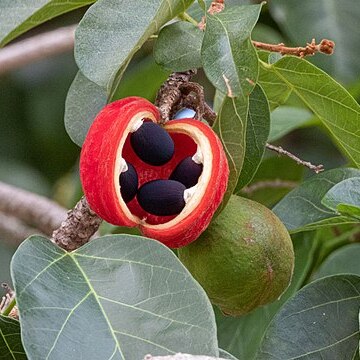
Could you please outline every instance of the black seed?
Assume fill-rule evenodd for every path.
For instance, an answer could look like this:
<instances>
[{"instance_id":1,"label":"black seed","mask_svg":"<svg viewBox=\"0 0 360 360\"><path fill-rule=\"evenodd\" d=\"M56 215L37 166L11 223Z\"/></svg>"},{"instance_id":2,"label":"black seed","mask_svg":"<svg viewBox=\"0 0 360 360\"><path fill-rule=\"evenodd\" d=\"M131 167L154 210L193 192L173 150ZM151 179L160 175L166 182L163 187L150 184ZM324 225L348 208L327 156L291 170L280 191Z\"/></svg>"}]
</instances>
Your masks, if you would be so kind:
<instances>
[{"instance_id":1,"label":"black seed","mask_svg":"<svg viewBox=\"0 0 360 360\"><path fill-rule=\"evenodd\" d=\"M132 200L135 196L137 192L138 184L138 178L137 173L133 165L127 162L126 163L129 169L125 172L122 172L119 177L120 189L121 195L126 204L127 203Z\"/></svg>"},{"instance_id":2,"label":"black seed","mask_svg":"<svg viewBox=\"0 0 360 360\"><path fill-rule=\"evenodd\" d=\"M177 166L171 174L169 179L178 181L185 185L187 189L196 185L201 174L203 169L203 165L195 163L190 156L182 160Z\"/></svg>"},{"instance_id":3,"label":"black seed","mask_svg":"<svg viewBox=\"0 0 360 360\"><path fill-rule=\"evenodd\" d=\"M138 201L142 208L149 213L160 216L175 215L180 213L185 206L184 196L185 186L179 182L172 180L153 180L143 185L139 190L137 196Z\"/></svg>"},{"instance_id":4,"label":"black seed","mask_svg":"<svg viewBox=\"0 0 360 360\"><path fill-rule=\"evenodd\" d=\"M131 144L135 152L141 160L151 165L162 165L170 160L174 153L174 142L168 133L158 124L151 122L144 122L138 130L130 135Z\"/></svg>"}]
</instances>

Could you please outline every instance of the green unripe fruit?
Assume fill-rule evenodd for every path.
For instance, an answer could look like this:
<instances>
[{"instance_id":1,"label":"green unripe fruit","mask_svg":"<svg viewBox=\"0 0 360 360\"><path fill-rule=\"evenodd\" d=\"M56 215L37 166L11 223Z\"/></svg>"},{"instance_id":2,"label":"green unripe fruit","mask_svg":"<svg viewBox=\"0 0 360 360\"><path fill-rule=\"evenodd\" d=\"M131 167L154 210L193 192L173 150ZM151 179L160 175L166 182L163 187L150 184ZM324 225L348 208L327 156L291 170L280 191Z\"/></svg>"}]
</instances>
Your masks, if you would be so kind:
<instances>
[{"instance_id":1,"label":"green unripe fruit","mask_svg":"<svg viewBox=\"0 0 360 360\"><path fill-rule=\"evenodd\" d=\"M179 258L207 293L212 303L217 305L225 315L238 316L249 312L257 307L278 299L290 284L294 265L294 253L291 239L285 227L272 211L260 204L250 200L236 196L232 196L225 209L210 225L204 233L194 242L189 245L178 250Z\"/></svg>"}]
</instances>

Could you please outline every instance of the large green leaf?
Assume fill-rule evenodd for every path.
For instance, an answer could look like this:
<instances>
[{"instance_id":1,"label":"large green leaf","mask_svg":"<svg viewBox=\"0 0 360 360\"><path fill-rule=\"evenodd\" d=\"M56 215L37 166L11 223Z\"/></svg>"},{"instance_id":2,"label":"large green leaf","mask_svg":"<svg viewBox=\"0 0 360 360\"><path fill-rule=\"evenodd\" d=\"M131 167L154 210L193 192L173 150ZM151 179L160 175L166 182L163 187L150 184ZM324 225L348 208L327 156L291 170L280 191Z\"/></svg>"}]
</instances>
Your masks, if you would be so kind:
<instances>
[{"instance_id":1,"label":"large green leaf","mask_svg":"<svg viewBox=\"0 0 360 360\"><path fill-rule=\"evenodd\" d=\"M18 36L32 28L44 22L62 14L87 5L92 3L97 0L69 0L65 1L61 0L26 0L25 2L22 0L2 0L0 3L0 47L4 45Z\"/></svg>"},{"instance_id":2,"label":"large green leaf","mask_svg":"<svg viewBox=\"0 0 360 360\"><path fill-rule=\"evenodd\" d=\"M268 99L271 110L275 109L279 106L285 103L289 97L291 93L291 88L286 84L273 72L268 70L262 66L260 66L259 76L258 81L262 87Z\"/></svg>"},{"instance_id":3,"label":"large green leaf","mask_svg":"<svg viewBox=\"0 0 360 360\"><path fill-rule=\"evenodd\" d=\"M337 184L330 189L325 195L322 200L322 204L331 209L340 213L340 214L354 216L360 218L360 176L355 178L347 179Z\"/></svg>"},{"instance_id":4,"label":"large green leaf","mask_svg":"<svg viewBox=\"0 0 360 360\"><path fill-rule=\"evenodd\" d=\"M282 81L298 95L304 102L319 118L328 129L352 161L360 168L360 135L359 131L360 123L360 106L345 89L328 75L307 61L296 57L285 57L272 65L268 65L262 62L262 66L273 72Z\"/></svg>"},{"instance_id":5,"label":"large green leaf","mask_svg":"<svg viewBox=\"0 0 360 360\"><path fill-rule=\"evenodd\" d=\"M217 215L223 209L233 192L235 188L239 178L243 164L245 155L246 139L247 117L249 105L249 97L241 98L233 98L225 97L224 101L215 121L213 128L220 138L224 147L228 161L230 173L227 189L222 204L218 210Z\"/></svg>"},{"instance_id":6,"label":"large green leaf","mask_svg":"<svg viewBox=\"0 0 360 360\"><path fill-rule=\"evenodd\" d=\"M164 27L160 32L154 47L154 56L157 63L166 69L174 71L183 71L194 68L199 68L202 66L201 59L201 47L204 34L197 26L188 22L180 21Z\"/></svg>"},{"instance_id":7,"label":"large green leaf","mask_svg":"<svg viewBox=\"0 0 360 360\"><path fill-rule=\"evenodd\" d=\"M315 175L303 183L284 197L273 209L274 213L280 218L290 232L295 232L313 229L319 227L349 222L353 221L348 218L340 216L334 211L322 205L321 200L330 188L336 184L346 179L360 176L360 170L350 168L344 169L339 168L331 170Z\"/></svg>"},{"instance_id":8,"label":"large green leaf","mask_svg":"<svg viewBox=\"0 0 360 360\"><path fill-rule=\"evenodd\" d=\"M20 324L17 320L7 317L0 315L0 359L26 360L27 358L25 353L21 342L20 329Z\"/></svg>"},{"instance_id":9,"label":"large green leaf","mask_svg":"<svg viewBox=\"0 0 360 360\"><path fill-rule=\"evenodd\" d=\"M358 0L343 0L339 1L333 0L304 0L300 2L296 0L276 0L269 3L271 12L275 19L293 41L295 46L304 45L313 38L319 41L324 38L333 39L336 44L336 50L332 56L317 55L310 60L340 80L349 81L353 81L360 71L360 64L358 60L358 55L360 51L360 29L358 25L358 20L360 17L360 5Z\"/></svg>"},{"instance_id":10,"label":"large green leaf","mask_svg":"<svg viewBox=\"0 0 360 360\"><path fill-rule=\"evenodd\" d=\"M213 85L221 91L231 97L246 96L250 94L254 87L258 77L258 61L257 54L250 40L251 32L257 22L262 5L239 5L241 6L225 7L225 11L212 15L207 14L206 21L206 27L201 52L203 67L206 75Z\"/></svg>"},{"instance_id":11,"label":"large green leaf","mask_svg":"<svg viewBox=\"0 0 360 360\"><path fill-rule=\"evenodd\" d=\"M183 11L191 4L194 0L146 0L130 1L108 0L98 0L85 14L76 31L75 56L79 68L86 77L95 83L109 90L113 87L114 80L119 81L129 61L136 51L140 49L149 36L155 33L167 22Z\"/></svg>"},{"instance_id":12,"label":"large green leaf","mask_svg":"<svg viewBox=\"0 0 360 360\"><path fill-rule=\"evenodd\" d=\"M303 125L311 119L313 115L309 110L302 108L293 107L287 106L281 106L274 110L271 114L271 125L269 139L270 142L274 141L282 137L293 130Z\"/></svg>"},{"instance_id":13,"label":"large green leaf","mask_svg":"<svg viewBox=\"0 0 360 360\"><path fill-rule=\"evenodd\" d=\"M295 266L293 278L290 286L284 295L278 300L271 304L261 307L246 315L236 318L224 317L220 312L216 312L216 317L218 328L218 333L219 345L242 360L251 360L253 359L268 325L285 301L295 293L301 286L311 266L313 256L317 247L317 243L312 233L303 233L293 236L294 249L295 253Z\"/></svg>"},{"instance_id":14,"label":"large green leaf","mask_svg":"<svg viewBox=\"0 0 360 360\"><path fill-rule=\"evenodd\" d=\"M147 354L167 355L179 352L217 356L218 350L214 317L208 298L203 290L179 261L170 249L155 240L129 235L113 235L97 239L73 252L67 252L54 245L47 239L37 236L29 238L19 247L12 261L12 273L20 315L22 340L28 356L33 359L129 359L141 359Z\"/></svg>"},{"instance_id":15,"label":"large green leaf","mask_svg":"<svg viewBox=\"0 0 360 360\"><path fill-rule=\"evenodd\" d=\"M246 134L246 141L245 156L238 183L237 182L236 189L240 189L249 183L254 176L260 164L265 151L265 147L270 129L270 114L269 105L265 94L261 87L258 84L254 89L249 98L249 107L247 119Z\"/></svg>"},{"instance_id":16,"label":"large green leaf","mask_svg":"<svg viewBox=\"0 0 360 360\"><path fill-rule=\"evenodd\" d=\"M79 71L73 81L70 87L66 98L64 119L66 131L74 143L81 147L91 124L98 113L107 103L107 94L105 90L88 79Z\"/></svg>"},{"instance_id":17,"label":"large green leaf","mask_svg":"<svg viewBox=\"0 0 360 360\"><path fill-rule=\"evenodd\" d=\"M359 342L359 329L358 318L360 302L360 277L352 275L341 275L321 279L309 284L298 292L293 298L289 300L275 317L268 328L256 359L260 360L297 359L305 359L309 360L316 359L353 359L358 350Z\"/></svg>"},{"instance_id":18,"label":"large green leaf","mask_svg":"<svg viewBox=\"0 0 360 360\"><path fill-rule=\"evenodd\" d=\"M332 253L323 263L315 274L314 278L317 279L322 277L334 275L339 274L354 274L360 276L360 244L349 244L351 245L344 246L337 250Z\"/></svg>"}]
</instances>

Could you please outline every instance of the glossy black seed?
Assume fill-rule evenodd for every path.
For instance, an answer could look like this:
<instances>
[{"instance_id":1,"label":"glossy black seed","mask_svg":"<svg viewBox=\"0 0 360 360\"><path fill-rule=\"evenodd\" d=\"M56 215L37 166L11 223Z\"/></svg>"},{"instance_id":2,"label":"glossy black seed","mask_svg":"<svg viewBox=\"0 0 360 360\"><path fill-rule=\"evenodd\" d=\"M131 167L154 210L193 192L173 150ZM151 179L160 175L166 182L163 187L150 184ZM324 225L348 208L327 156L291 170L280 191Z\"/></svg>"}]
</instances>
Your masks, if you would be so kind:
<instances>
[{"instance_id":1,"label":"glossy black seed","mask_svg":"<svg viewBox=\"0 0 360 360\"><path fill-rule=\"evenodd\" d=\"M137 198L140 205L145 211L154 215L162 216L179 214L185 206L184 196L185 186L179 182L172 180L153 180L143 185L138 191Z\"/></svg>"},{"instance_id":2,"label":"glossy black seed","mask_svg":"<svg viewBox=\"0 0 360 360\"><path fill-rule=\"evenodd\" d=\"M171 174L169 179L178 181L185 185L187 189L196 185L201 174L203 169L203 164L198 164L193 161L191 155L182 160L177 166Z\"/></svg>"},{"instance_id":3,"label":"glossy black seed","mask_svg":"<svg viewBox=\"0 0 360 360\"><path fill-rule=\"evenodd\" d=\"M168 162L174 154L174 142L168 133L158 124L151 122L144 122L136 132L132 133L130 138L131 144L135 152L141 160L151 165L162 165Z\"/></svg>"},{"instance_id":4,"label":"glossy black seed","mask_svg":"<svg viewBox=\"0 0 360 360\"><path fill-rule=\"evenodd\" d=\"M133 165L126 161L128 168L127 172L122 172L119 177L120 189L121 195L126 204L127 203L132 200L135 196L137 192L138 186L138 178L137 173Z\"/></svg>"}]
</instances>

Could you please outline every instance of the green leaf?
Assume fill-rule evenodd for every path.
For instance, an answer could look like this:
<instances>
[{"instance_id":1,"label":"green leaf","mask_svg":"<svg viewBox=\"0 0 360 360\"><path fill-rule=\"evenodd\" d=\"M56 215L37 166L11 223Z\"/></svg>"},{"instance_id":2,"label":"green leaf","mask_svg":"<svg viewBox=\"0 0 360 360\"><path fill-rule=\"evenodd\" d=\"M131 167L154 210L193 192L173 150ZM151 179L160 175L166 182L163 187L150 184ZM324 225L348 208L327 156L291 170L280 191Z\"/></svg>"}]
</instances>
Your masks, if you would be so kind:
<instances>
[{"instance_id":1,"label":"green leaf","mask_svg":"<svg viewBox=\"0 0 360 360\"><path fill-rule=\"evenodd\" d=\"M126 235L113 235L96 239L76 251L67 252L42 237L34 236L26 240L18 249L12 261L12 272L21 321L23 344L29 357L33 359L125 359L141 359L147 354L167 355L180 352L218 356L218 350L214 317L210 303L204 291L190 275L171 250L156 241L141 237Z\"/></svg>"},{"instance_id":2,"label":"green leaf","mask_svg":"<svg viewBox=\"0 0 360 360\"><path fill-rule=\"evenodd\" d=\"M305 60L291 56L283 58L272 65L262 64L266 68L273 71L278 77L282 81L297 94L310 109L317 115L349 157L360 168L360 135L359 131L360 119L360 106L346 90L342 86L321 70L316 67Z\"/></svg>"},{"instance_id":3,"label":"green leaf","mask_svg":"<svg viewBox=\"0 0 360 360\"><path fill-rule=\"evenodd\" d=\"M275 109L279 106L285 103L289 97L292 91L277 75L273 72L262 66L260 66L258 82L262 87L268 99L271 111Z\"/></svg>"},{"instance_id":4,"label":"green leaf","mask_svg":"<svg viewBox=\"0 0 360 360\"><path fill-rule=\"evenodd\" d=\"M157 63L166 69L174 71L184 71L193 68L199 68L202 66L201 59L201 46L204 34L198 27L188 22L182 21L168 25L161 29L154 47L154 56Z\"/></svg>"},{"instance_id":5,"label":"green leaf","mask_svg":"<svg viewBox=\"0 0 360 360\"><path fill-rule=\"evenodd\" d=\"M344 246L330 254L330 255L323 263L315 274L314 278L317 279L328 276L340 274L352 274L360 276L360 268L359 264L360 252L360 244L349 244L351 245Z\"/></svg>"},{"instance_id":6,"label":"green leaf","mask_svg":"<svg viewBox=\"0 0 360 360\"><path fill-rule=\"evenodd\" d=\"M302 1L301 6L297 0L277 0L269 3L271 13L275 19L290 38L295 46L304 45L309 42L314 38L319 41L324 38L333 40L336 44L336 48L333 56L316 55L311 60L312 62L340 80L350 82L360 73L360 64L358 60L360 49L360 29L357 22L360 17L360 8L358 0L345 0L339 1L319 0L315 1L311 0L306 0Z\"/></svg>"},{"instance_id":7,"label":"green leaf","mask_svg":"<svg viewBox=\"0 0 360 360\"><path fill-rule=\"evenodd\" d=\"M338 214L322 205L321 200L330 188L343 180L360 176L360 170L349 168L340 168L327 171L314 176L304 182L298 187L285 196L273 209L274 212L285 225L290 232L295 232L308 230L320 227L344 223L354 222L352 220L338 215Z\"/></svg>"},{"instance_id":8,"label":"green leaf","mask_svg":"<svg viewBox=\"0 0 360 360\"><path fill-rule=\"evenodd\" d=\"M27 358L25 353L21 342L20 329L20 324L17 320L7 317L0 315L0 358L5 359L22 360L26 360Z\"/></svg>"},{"instance_id":9,"label":"green leaf","mask_svg":"<svg viewBox=\"0 0 360 360\"><path fill-rule=\"evenodd\" d=\"M271 125L269 139L270 142L277 140L295 129L302 126L314 116L308 109L286 106L281 106L274 110L271 114Z\"/></svg>"},{"instance_id":10,"label":"green leaf","mask_svg":"<svg viewBox=\"0 0 360 360\"><path fill-rule=\"evenodd\" d=\"M105 90L88 79L79 71L76 76L71 85L68 92L65 104L65 112L64 119L66 131L74 143L81 147L91 124L98 113L107 103L107 94Z\"/></svg>"},{"instance_id":11,"label":"green leaf","mask_svg":"<svg viewBox=\"0 0 360 360\"><path fill-rule=\"evenodd\" d=\"M250 94L254 87L258 77L258 61L257 54L250 40L251 32L257 21L261 10L262 5L251 5L227 7L220 13L206 16L206 27L201 52L203 67L207 77L216 88L230 97L246 96Z\"/></svg>"},{"instance_id":12,"label":"green leaf","mask_svg":"<svg viewBox=\"0 0 360 360\"><path fill-rule=\"evenodd\" d=\"M301 286L311 266L313 256L317 247L317 242L313 237L314 233L303 233L293 236L293 240L295 255L295 266L293 278L290 286L281 299L265 306L261 307L246 315L238 318L225 317L220 312L216 312L216 317L218 328L218 333L219 345L236 356L240 359L249 360L253 359L268 325L272 319L287 299L293 295Z\"/></svg>"},{"instance_id":13,"label":"green leaf","mask_svg":"<svg viewBox=\"0 0 360 360\"><path fill-rule=\"evenodd\" d=\"M90 80L109 91L113 86L113 82L118 83L129 61L151 35L155 33L167 22L186 9L194 0L146 0L130 1L106 0L98 0L86 13L78 26L75 37L75 55L76 61L81 71Z\"/></svg>"},{"instance_id":14,"label":"green leaf","mask_svg":"<svg viewBox=\"0 0 360 360\"><path fill-rule=\"evenodd\" d=\"M261 203L271 208L291 190L299 184L303 176L304 168L289 158L283 157L273 156L263 160L259 167L257 172L249 185L242 189L236 188L235 191L236 195L245 196L253 200Z\"/></svg>"},{"instance_id":15,"label":"green leaf","mask_svg":"<svg viewBox=\"0 0 360 360\"><path fill-rule=\"evenodd\" d=\"M351 215L360 216L360 177L355 178L347 179L337 184L330 189L325 195L322 200L322 204L331 209L344 215Z\"/></svg>"},{"instance_id":16,"label":"green leaf","mask_svg":"<svg viewBox=\"0 0 360 360\"><path fill-rule=\"evenodd\" d=\"M246 134L246 145L244 161L238 182L236 186L237 190L242 188L250 182L254 176L260 164L265 151L265 147L270 129L270 114L269 105L265 94L260 86L257 84L249 98L249 107L247 119Z\"/></svg>"},{"instance_id":17,"label":"green leaf","mask_svg":"<svg viewBox=\"0 0 360 360\"><path fill-rule=\"evenodd\" d=\"M324 278L309 284L298 292L293 298L289 300L275 317L268 328L256 359L261 360L290 359L353 359L358 350L359 342L359 328L358 319L360 299L360 277L352 275L344 275Z\"/></svg>"},{"instance_id":18,"label":"green leaf","mask_svg":"<svg viewBox=\"0 0 360 360\"><path fill-rule=\"evenodd\" d=\"M218 135L222 142L228 161L230 173L227 189L222 204L217 211L217 215L222 211L233 192L239 179L245 156L247 117L249 106L249 98L233 98L225 97L224 101L214 124L213 129Z\"/></svg>"},{"instance_id":19,"label":"green leaf","mask_svg":"<svg viewBox=\"0 0 360 360\"><path fill-rule=\"evenodd\" d=\"M0 48L23 33L40 24L60 15L92 3L97 0L69 0L65 1L61 0L26 0L26 3L22 0L2 0L0 6Z\"/></svg>"}]
</instances>

